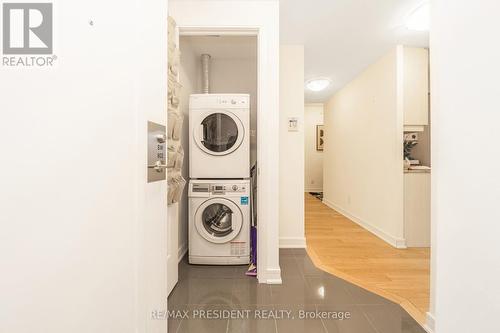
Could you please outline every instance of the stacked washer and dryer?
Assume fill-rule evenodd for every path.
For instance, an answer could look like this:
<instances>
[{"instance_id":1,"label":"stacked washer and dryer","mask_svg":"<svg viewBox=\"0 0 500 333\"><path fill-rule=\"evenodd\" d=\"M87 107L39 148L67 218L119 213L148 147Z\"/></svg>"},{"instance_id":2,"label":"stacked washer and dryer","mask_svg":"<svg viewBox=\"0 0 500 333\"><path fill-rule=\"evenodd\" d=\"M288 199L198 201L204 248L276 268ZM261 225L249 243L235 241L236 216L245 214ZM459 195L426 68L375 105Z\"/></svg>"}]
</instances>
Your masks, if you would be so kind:
<instances>
[{"instance_id":1,"label":"stacked washer and dryer","mask_svg":"<svg viewBox=\"0 0 500 333\"><path fill-rule=\"evenodd\" d=\"M250 260L250 172L249 168L250 158L250 96L246 94L208 94L208 77L204 88L205 94L190 95L189 105L189 169L190 177L188 198L189 202L189 260L191 264L223 265L249 264Z\"/></svg>"}]
</instances>

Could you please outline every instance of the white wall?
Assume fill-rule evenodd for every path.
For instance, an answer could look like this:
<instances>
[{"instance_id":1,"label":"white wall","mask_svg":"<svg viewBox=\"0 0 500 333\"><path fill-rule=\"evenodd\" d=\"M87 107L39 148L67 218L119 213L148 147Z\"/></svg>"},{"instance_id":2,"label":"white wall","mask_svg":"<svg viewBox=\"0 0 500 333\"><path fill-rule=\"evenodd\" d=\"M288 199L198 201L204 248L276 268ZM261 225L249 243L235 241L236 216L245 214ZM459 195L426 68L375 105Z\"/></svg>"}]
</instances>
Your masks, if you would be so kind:
<instances>
[{"instance_id":1,"label":"white wall","mask_svg":"<svg viewBox=\"0 0 500 333\"><path fill-rule=\"evenodd\" d=\"M319 192L323 191L323 151L318 151L316 148L316 139L317 125L323 125L324 109L324 105L316 103L317 104L306 104L305 107L304 121L305 149L305 177L304 181L305 185L305 192Z\"/></svg>"},{"instance_id":2,"label":"white wall","mask_svg":"<svg viewBox=\"0 0 500 333\"><path fill-rule=\"evenodd\" d=\"M189 130L188 126L189 116L189 95L196 93L201 93L202 85L200 58L201 54L207 52L212 55L210 63L210 93L249 93L251 97L251 128L256 134L257 118L257 41L255 37L243 36L239 37L231 36L232 37L180 36L180 43L181 56L180 73L182 87L180 102L180 107L184 115L184 123L182 143L185 151L185 161L183 167L183 176L189 180ZM181 254L187 247L187 228L188 218L187 191L184 191L180 206L179 250ZM251 162L255 163L257 156L257 138L255 134L251 139ZM235 41L233 48L226 51L227 45L231 41ZM242 50L250 52L242 54ZM225 51L224 55L219 53Z\"/></svg>"},{"instance_id":3,"label":"white wall","mask_svg":"<svg viewBox=\"0 0 500 333\"><path fill-rule=\"evenodd\" d=\"M397 51L395 47L385 56L370 66L354 80L334 95L326 105L324 119L326 134L324 156L324 202L374 233L394 246L404 246L403 234L403 200L402 141L403 125L401 104L398 98L398 92L397 61Z\"/></svg>"},{"instance_id":4,"label":"white wall","mask_svg":"<svg viewBox=\"0 0 500 333\"><path fill-rule=\"evenodd\" d=\"M304 109L304 47L300 45L281 45L280 50L280 165L279 179L280 183L280 247L305 247L304 222ZM298 118L299 126L298 131L288 131L288 121L290 117Z\"/></svg>"},{"instance_id":5,"label":"white wall","mask_svg":"<svg viewBox=\"0 0 500 333\"><path fill-rule=\"evenodd\" d=\"M146 139L147 119L165 124L166 66L166 1L152 1L146 7L131 0L113 0L104 2L90 1L54 2L56 52L58 59L55 69L0 68L1 112L0 128L1 162L0 184L0 260L2 273L0 279L0 332L164 332L166 322L148 320L151 309L164 309L166 305L166 237L165 230L166 208L166 182L146 184ZM94 27L88 24L89 19L94 19Z\"/></svg>"},{"instance_id":6,"label":"white wall","mask_svg":"<svg viewBox=\"0 0 500 333\"><path fill-rule=\"evenodd\" d=\"M258 230L258 253L260 254L258 264L258 276L259 282L268 283L281 283L281 272L279 266L279 208L276 204L279 200L279 160L275 157L279 156L279 134L276 130L279 124L279 1L171 1L169 9L179 26L186 30L199 29L195 27L206 27L214 29L219 35L223 30L240 29L246 29L259 34L258 57L258 122L257 126L261 134L258 138L258 158L260 165L258 185L260 189L258 201L258 218L261 226Z\"/></svg>"},{"instance_id":7,"label":"white wall","mask_svg":"<svg viewBox=\"0 0 500 333\"><path fill-rule=\"evenodd\" d=\"M497 16L500 9L500 2L494 1L437 0L432 2L431 59L432 137L432 160L433 166L432 187L433 260L432 273L435 277L431 310L435 310L436 333L475 332L499 332L500 294L500 253L498 243L500 232L500 211L498 207L500 195L500 175L497 168L500 163L498 143L498 125L500 121L500 86L497 81L500 76L500 45L496 42L500 24Z\"/></svg>"}]
</instances>

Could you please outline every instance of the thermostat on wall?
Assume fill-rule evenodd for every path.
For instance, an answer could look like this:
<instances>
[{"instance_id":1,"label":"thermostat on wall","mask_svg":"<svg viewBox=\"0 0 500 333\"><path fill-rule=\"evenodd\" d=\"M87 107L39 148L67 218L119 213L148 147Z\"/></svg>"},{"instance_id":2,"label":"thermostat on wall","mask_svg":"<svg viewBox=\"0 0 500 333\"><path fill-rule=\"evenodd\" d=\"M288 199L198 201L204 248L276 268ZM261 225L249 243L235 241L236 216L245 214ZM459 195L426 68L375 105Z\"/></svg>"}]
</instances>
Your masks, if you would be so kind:
<instances>
[{"instance_id":1,"label":"thermostat on wall","mask_svg":"<svg viewBox=\"0 0 500 333\"><path fill-rule=\"evenodd\" d=\"M296 117L292 117L288 118L288 131L298 131L298 118Z\"/></svg>"}]
</instances>

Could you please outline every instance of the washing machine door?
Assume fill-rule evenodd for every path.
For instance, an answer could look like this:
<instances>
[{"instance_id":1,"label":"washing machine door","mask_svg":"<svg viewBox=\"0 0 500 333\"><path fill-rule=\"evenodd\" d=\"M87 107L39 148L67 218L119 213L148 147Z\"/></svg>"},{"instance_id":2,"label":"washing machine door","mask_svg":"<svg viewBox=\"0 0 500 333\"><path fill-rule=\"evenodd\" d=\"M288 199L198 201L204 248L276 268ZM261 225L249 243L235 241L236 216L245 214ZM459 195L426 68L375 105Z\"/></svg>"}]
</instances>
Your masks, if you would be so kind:
<instances>
[{"instance_id":1,"label":"washing machine door","mask_svg":"<svg viewBox=\"0 0 500 333\"><path fill-rule=\"evenodd\" d=\"M219 244L228 242L234 239L239 233L241 231L243 219L241 211L235 203L225 198L213 198L205 201L199 206L195 214L195 225L198 232L203 238L210 242Z\"/></svg>"},{"instance_id":2,"label":"washing machine door","mask_svg":"<svg viewBox=\"0 0 500 333\"><path fill-rule=\"evenodd\" d=\"M208 154L217 156L230 154L231 153L238 149L242 142L245 134L245 129L240 119L230 111L222 110L213 110L202 115L200 123L194 126L194 139L200 149Z\"/></svg>"}]
</instances>

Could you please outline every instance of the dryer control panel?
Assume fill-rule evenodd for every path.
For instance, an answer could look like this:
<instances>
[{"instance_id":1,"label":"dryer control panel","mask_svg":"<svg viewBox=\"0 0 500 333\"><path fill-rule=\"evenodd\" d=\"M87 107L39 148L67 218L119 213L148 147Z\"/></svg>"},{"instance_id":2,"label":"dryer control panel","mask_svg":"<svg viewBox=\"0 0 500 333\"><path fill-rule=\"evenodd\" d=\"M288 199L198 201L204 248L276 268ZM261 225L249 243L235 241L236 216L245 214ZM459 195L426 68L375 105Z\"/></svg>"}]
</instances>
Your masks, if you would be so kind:
<instances>
[{"instance_id":1,"label":"dryer control panel","mask_svg":"<svg viewBox=\"0 0 500 333\"><path fill-rule=\"evenodd\" d=\"M217 101L220 106L223 107L231 106L234 107L238 106L241 107L247 107L248 105L248 98L239 96L229 96L227 97L218 97Z\"/></svg>"},{"instance_id":2,"label":"dryer control panel","mask_svg":"<svg viewBox=\"0 0 500 333\"><path fill-rule=\"evenodd\" d=\"M190 100L189 105L191 109L208 109L217 108L228 109L248 109L250 105L250 95L246 94L190 94Z\"/></svg>"}]
</instances>

